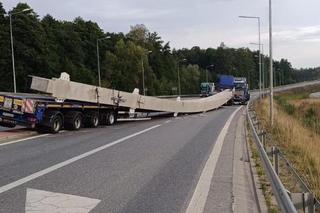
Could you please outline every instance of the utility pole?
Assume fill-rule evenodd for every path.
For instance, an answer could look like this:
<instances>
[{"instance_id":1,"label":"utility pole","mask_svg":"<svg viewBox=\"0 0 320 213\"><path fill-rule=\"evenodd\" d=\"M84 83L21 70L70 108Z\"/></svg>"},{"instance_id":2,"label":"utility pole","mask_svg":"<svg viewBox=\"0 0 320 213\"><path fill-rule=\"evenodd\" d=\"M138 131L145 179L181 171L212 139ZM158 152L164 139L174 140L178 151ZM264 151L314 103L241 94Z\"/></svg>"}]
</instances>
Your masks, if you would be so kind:
<instances>
[{"instance_id":1,"label":"utility pole","mask_svg":"<svg viewBox=\"0 0 320 213\"><path fill-rule=\"evenodd\" d=\"M270 65L270 123L272 127L273 125L274 112L273 109L273 63L272 46L272 4L271 0L269 0L269 47Z\"/></svg>"},{"instance_id":2,"label":"utility pole","mask_svg":"<svg viewBox=\"0 0 320 213\"><path fill-rule=\"evenodd\" d=\"M261 44L262 48L262 58L261 56L262 60L261 58L262 62L262 87L263 95L264 97L265 89L265 71L264 56L264 46L265 45Z\"/></svg>"},{"instance_id":3,"label":"utility pole","mask_svg":"<svg viewBox=\"0 0 320 213\"><path fill-rule=\"evenodd\" d=\"M264 96L265 88L265 71L264 56L264 44L261 43L261 50L262 52L261 57L261 61L263 62L261 62L262 82L262 96ZM259 43L251 43L249 44L255 45L259 45Z\"/></svg>"},{"instance_id":4,"label":"utility pole","mask_svg":"<svg viewBox=\"0 0 320 213\"><path fill-rule=\"evenodd\" d=\"M262 87L261 78L261 69L262 71L261 64L261 28L260 30L261 26L260 17L256 16L239 16L239 18L252 19L256 19L258 22L258 32L259 54L259 97L261 101L261 85Z\"/></svg>"},{"instance_id":5,"label":"utility pole","mask_svg":"<svg viewBox=\"0 0 320 213\"><path fill-rule=\"evenodd\" d=\"M99 54L100 56L99 51L99 41L103 40L108 39L111 37L109 36L105 36L107 37L99 38L96 40L97 56L97 61L98 77L98 84L100 88L101 86L101 80L100 67L100 63Z\"/></svg>"},{"instance_id":6,"label":"utility pole","mask_svg":"<svg viewBox=\"0 0 320 213\"><path fill-rule=\"evenodd\" d=\"M143 55L141 59L142 69L142 80L143 86L142 84L143 88L142 87L143 91L143 95L145 96L146 95L145 82L145 76L144 72L145 72L144 68ZM151 52L153 51L148 51L147 53L147 57Z\"/></svg>"},{"instance_id":7,"label":"utility pole","mask_svg":"<svg viewBox=\"0 0 320 213\"><path fill-rule=\"evenodd\" d=\"M145 80L144 69L143 56L142 57L141 61L142 69L142 84L143 94L145 97Z\"/></svg>"},{"instance_id":8,"label":"utility pole","mask_svg":"<svg viewBox=\"0 0 320 213\"><path fill-rule=\"evenodd\" d=\"M12 63L13 79L14 89L14 93L18 92L17 91L16 84L16 77L15 66L14 49L13 38L12 21L12 15L14 15L25 12L32 10L30 8L28 9L24 9L21 11L15 13L11 13L10 11L9 16L10 32L11 47Z\"/></svg>"},{"instance_id":9,"label":"utility pole","mask_svg":"<svg viewBox=\"0 0 320 213\"><path fill-rule=\"evenodd\" d=\"M183 62L187 61L188 60L184 58L184 59L178 61L178 72L177 73L178 77L177 75L178 79L178 88L179 96L181 96L181 90L180 75L180 63Z\"/></svg>"}]
</instances>

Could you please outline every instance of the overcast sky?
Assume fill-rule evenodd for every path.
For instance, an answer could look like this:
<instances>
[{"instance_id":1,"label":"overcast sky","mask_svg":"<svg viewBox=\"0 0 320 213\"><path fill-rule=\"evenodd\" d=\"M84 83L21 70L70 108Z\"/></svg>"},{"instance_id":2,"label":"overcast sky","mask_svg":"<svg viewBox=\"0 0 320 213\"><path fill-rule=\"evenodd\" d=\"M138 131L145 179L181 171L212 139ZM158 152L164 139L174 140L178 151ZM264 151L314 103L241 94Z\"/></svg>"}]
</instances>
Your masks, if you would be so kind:
<instances>
[{"instance_id":1,"label":"overcast sky","mask_svg":"<svg viewBox=\"0 0 320 213\"><path fill-rule=\"evenodd\" d=\"M262 41L265 46L265 52L268 53L268 0L142 0L26 0L22 1L16 0L1 0L6 10L10 10L19 2L27 2L41 17L49 13L59 20L72 20L78 16L97 22L105 31L114 32L128 32L131 25L140 24L145 24L149 30L158 32L164 41L170 41L171 47L180 48L185 47L200 46L201 48L216 47L223 41L228 47L249 47L253 49L258 48L248 43L258 41L258 31L257 22L253 19L238 19L239 15L261 16L262 22ZM320 0L273 0L274 53L275 59L287 58L295 68L320 66L320 19L319 14Z\"/></svg>"}]
</instances>

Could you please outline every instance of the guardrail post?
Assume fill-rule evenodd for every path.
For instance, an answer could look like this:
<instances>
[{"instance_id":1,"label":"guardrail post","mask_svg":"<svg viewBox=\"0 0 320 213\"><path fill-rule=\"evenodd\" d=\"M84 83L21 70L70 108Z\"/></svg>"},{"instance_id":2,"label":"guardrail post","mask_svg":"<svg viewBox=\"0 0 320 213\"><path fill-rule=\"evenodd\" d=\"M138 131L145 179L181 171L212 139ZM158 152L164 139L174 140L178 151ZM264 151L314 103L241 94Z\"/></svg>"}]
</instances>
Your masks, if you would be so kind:
<instances>
[{"instance_id":1,"label":"guardrail post","mask_svg":"<svg viewBox=\"0 0 320 213\"><path fill-rule=\"evenodd\" d=\"M266 149L266 142L265 144L266 140L266 136L265 138L266 132L262 129L259 133L258 135L260 139L262 145L264 149L265 151Z\"/></svg>"},{"instance_id":2,"label":"guardrail post","mask_svg":"<svg viewBox=\"0 0 320 213\"><path fill-rule=\"evenodd\" d=\"M277 175L279 176L279 155L278 148L274 146L272 148L271 154L272 152L273 162L274 168Z\"/></svg>"},{"instance_id":3,"label":"guardrail post","mask_svg":"<svg viewBox=\"0 0 320 213\"><path fill-rule=\"evenodd\" d=\"M297 210L302 210L298 212L309 213L315 213L315 199L313 193L308 192L296 193L292 193L288 192L289 195L294 205Z\"/></svg>"},{"instance_id":4,"label":"guardrail post","mask_svg":"<svg viewBox=\"0 0 320 213\"><path fill-rule=\"evenodd\" d=\"M262 140L264 149L265 151L267 147L266 146L266 133L264 132L263 136L262 134Z\"/></svg>"},{"instance_id":5,"label":"guardrail post","mask_svg":"<svg viewBox=\"0 0 320 213\"><path fill-rule=\"evenodd\" d=\"M315 211L315 206L314 197L313 193L303 193L303 198L304 208L304 212L307 213L314 213Z\"/></svg>"}]
</instances>

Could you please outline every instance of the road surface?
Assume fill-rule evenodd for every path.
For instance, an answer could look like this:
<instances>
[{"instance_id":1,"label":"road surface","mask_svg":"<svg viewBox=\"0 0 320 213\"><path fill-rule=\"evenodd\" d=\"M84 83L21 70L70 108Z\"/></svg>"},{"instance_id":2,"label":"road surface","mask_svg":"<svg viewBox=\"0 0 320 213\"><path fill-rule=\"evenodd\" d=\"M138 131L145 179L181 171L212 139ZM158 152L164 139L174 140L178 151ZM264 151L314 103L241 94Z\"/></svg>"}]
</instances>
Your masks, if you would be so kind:
<instances>
[{"instance_id":1,"label":"road surface","mask_svg":"<svg viewBox=\"0 0 320 213\"><path fill-rule=\"evenodd\" d=\"M172 118L165 118L148 121L122 123L114 126L94 129L86 129L76 132L65 132L55 135L44 135L28 140L0 146L0 213L39 212L65 212L64 208L74 212L87 212L91 210L95 213L119 212L194 212L197 208L204 212L231 212L237 207L236 212L257 212L257 204L246 161L247 155L243 155L242 145L243 139L243 107L237 106L228 106L210 112ZM192 204L195 199L196 207Z\"/></svg>"}]
</instances>

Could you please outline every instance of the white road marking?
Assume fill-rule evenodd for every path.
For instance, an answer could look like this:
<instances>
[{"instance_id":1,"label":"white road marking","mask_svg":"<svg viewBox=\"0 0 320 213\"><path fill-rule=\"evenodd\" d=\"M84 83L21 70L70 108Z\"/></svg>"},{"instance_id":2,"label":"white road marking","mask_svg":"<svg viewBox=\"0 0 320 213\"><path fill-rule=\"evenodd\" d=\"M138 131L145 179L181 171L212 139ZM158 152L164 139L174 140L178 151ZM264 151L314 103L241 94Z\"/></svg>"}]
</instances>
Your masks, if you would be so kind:
<instances>
[{"instance_id":1,"label":"white road marking","mask_svg":"<svg viewBox=\"0 0 320 213\"><path fill-rule=\"evenodd\" d=\"M168 120L164 122L166 123L164 124L167 124L171 122L172 122L172 120Z\"/></svg>"},{"instance_id":2,"label":"white road marking","mask_svg":"<svg viewBox=\"0 0 320 213\"><path fill-rule=\"evenodd\" d=\"M0 146L3 146L16 143L22 142L28 140L39 138L44 137L49 135L51 134L41 134L43 135L39 135L26 138L21 139L8 142L4 143L1 143Z\"/></svg>"},{"instance_id":3,"label":"white road marking","mask_svg":"<svg viewBox=\"0 0 320 213\"><path fill-rule=\"evenodd\" d=\"M239 107L234 111L228 119L221 131L219 135L207 161L203 169L196 187L190 202L186 211L186 213L202 213L204 210L210 187L212 178L215 170L215 168L221 152L224 140L231 122L235 115L242 107Z\"/></svg>"},{"instance_id":4,"label":"white road marking","mask_svg":"<svg viewBox=\"0 0 320 213\"><path fill-rule=\"evenodd\" d=\"M22 142L28 140L30 140L43 137L48 136L57 136L54 134L40 134L42 135L38 135L26 138L16 140L4 143L0 143L0 146L3 146L17 143ZM62 133L67 132L67 130L62 130L58 133Z\"/></svg>"},{"instance_id":5,"label":"white road marking","mask_svg":"<svg viewBox=\"0 0 320 213\"><path fill-rule=\"evenodd\" d=\"M25 208L25 213L33 213L37 212L46 213L57 213L61 212L78 213L88 213L97 206L97 205L101 200L78 196L65 194L46 191L28 188L27 188Z\"/></svg>"},{"instance_id":6,"label":"white road marking","mask_svg":"<svg viewBox=\"0 0 320 213\"><path fill-rule=\"evenodd\" d=\"M42 170L37 172L18 180L8 184L0 187L0 194L7 191L19 186L30 181L47 174L56 170L63 167L75 162L92 155L98 152L106 149L123 142L129 139L149 131L156 128L160 127L162 125L156 125L138 132L132 134L117 140L89 151L62 162L54 165Z\"/></svg>"}]
</instances>

